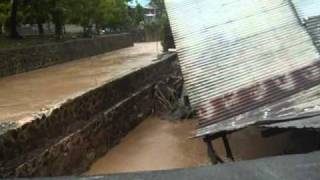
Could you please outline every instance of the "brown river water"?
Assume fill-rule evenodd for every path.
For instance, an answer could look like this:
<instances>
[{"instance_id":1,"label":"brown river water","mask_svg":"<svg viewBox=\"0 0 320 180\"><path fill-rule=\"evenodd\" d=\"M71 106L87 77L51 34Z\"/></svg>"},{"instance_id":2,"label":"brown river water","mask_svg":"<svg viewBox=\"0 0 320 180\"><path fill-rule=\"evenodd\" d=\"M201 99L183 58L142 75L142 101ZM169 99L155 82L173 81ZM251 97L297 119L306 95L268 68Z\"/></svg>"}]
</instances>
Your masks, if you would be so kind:
<instances>
[{"instance_id":1,"label":"brown river water","mask_svg":"<svg viewBox=\"0 0 320 180\"><path fill-rule=\"evenodd\" d=\"M157 117L150 117L143 122L123 139L121 143L112 149L103 157L99 159L93 164L85 175L95 175L119 173L156 170L163 170L201 166L210 164L207 154L207 148L201 139L190 138L196 127L196 120L187 120L179 122L173 122L166 120L162 120ZM250 128L245 130L229 135L230 144L236 160L241 160L254 159L268 156L277 155L283 151L287 144L289 137L289 133L281 134L275 137L267 138L262 138L260 131ZM215 149L219 155L225 155L224 147L221 138L213 142Z\"/></svg>"},{"instance_id":2,"label":"brown river water","mask_svg":"<svg viewBox=\"0 0 320 180\"><path fill-rule=\"evenodd\" d=\"M0 122L14 122L21 125L31 120L36 113L52 108L69 99L107 82L123 76L153 63L160 51L159 46L154 42L149 43L137 43L132 47L122 49L110 52L100 55L82 59L45 68L33 71L2 78L0 78Z\"/></svg>"},{"instance_id":3,"label":"brown river water","mask_svg":"<svg viewBox=\"0 0 320 180\"><path fill-rule=\"evenodd\" d=\"M121 143L110 151L103 157L98 160L94 163L86 174L87 175L108 174L113 173L132 172L139 171L160 170L199 166L208 164L209 160L207 157L206 145L199 139L190 139L191 133L195 127L195 121L188 120L181 122L172 122L155 117L150 117L132 131L123 139Z\"/></svg>"},{"instance_id":4,"label":"brown river water","mask_svg":"<svg viewBox=\"0 0 320 180\"><path fill-rule=\"evenodd\" d=\"M33 117L37 112L51 108L71 98L119 77L123 76L148 65L152 64L157 57L159 50L156 43L138 43L133 47L127 48L97 56L79 60L0 79L0 122L15 122L19 124L23 124ZM192 167L210 164L207 155L207 148L201 139L196 139L190 138L196 127L196 121L188 120L180 122L173 122L161 119L157 117L150 117L143 122L123 139L121 143L112 149L103 157L97 160L86 174L91 175L156 170L170 169ZM257 131L249 129L229 136L231 147L237 159L252 159L265 156L278 154L285 145L288 137L287 133L274 138L263 139ZM224 154L224 150L221 139L214 142L214 147L219 154Z\"/></svg>"}]
</instances>

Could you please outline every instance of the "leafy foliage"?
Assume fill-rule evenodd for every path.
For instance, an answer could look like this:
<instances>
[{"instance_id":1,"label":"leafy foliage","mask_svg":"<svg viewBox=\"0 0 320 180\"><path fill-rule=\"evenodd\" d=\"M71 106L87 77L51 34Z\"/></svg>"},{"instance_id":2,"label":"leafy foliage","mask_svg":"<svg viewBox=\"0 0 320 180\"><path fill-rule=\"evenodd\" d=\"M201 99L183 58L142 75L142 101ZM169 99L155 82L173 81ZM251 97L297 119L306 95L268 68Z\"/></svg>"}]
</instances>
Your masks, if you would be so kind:
<instances>
[{"instance_id":1,"label":"leafy foliage","mask_svg":"<svg viewBox=\"0 0 320 180\"><path fill-rule=\"evenodd\" d=\"M131 20L128 14L128 7L127 3L131 0L14 0L19 3L19 8L11 9L12 2L9 0L2 0L0 4L0 24L3 24L9 17L13 10L19 12L14 12L18 15L14 18L15 26L22 23L33 24L38 24L39 32L42 31L42 24L49 22L54 22L56 29L56 35L61 36L64 24L71 23L82 26L86 33L90 32L93 26L98 30L103 27L107 27L114 30L124 29L128 27L128 24L131 24Z\"/></svg>"},{"instance_id":2,"label":"leafy foliage","mask_svg":"<svg viewBox=\"0 0 320 180\"><path fill-rule=\"evenodd\" d=\"M10 5L9 1L3 1L1 2L0 3L0 34L2 34L4 30L7 23L8 23L8 19L10 15L9 12L10 14Z\"/></svg>"},{"instance_id":3,"label":"leafy foliage","mask_svg":"<svg viewBox=\"0 0 320 180\"><path fill-rule=\"evenodd\" d=\"M89 0L91 1L85 0L69 0L67 5L69 22L74 24L78 24L88 31L89 31L93 25L96 25L97 29L100 27L107 27L111 29L123 28L127 24L128 24L130 20L128 15L127 0Z\"/></svg>"},{"instance_id":4,"label":"leafy foliage","mask_svg":"<svg viewBox=\"0 0 320 180\"><path fill-rule=\"evenodd\" d=\"M49 1L50 0L33 0L23 8L23 12L24 18L23 16L24 23L28 23L32 24L37 23L44 23L49 20L50 16L50 14L48 10L50 8Z\"/></svg>"},{"instance_id":5,"label":"leafy foliage","mask_svg":"<svg viewBox=\"0 0 320 180\"><path fill-rule=\"evenodd\" d=\"M149 36L154 36L154 32L156 35L156 39L161 41L163 48L164 51L169 51L167 50L171 48L175 48L175 46L174 41L169 22L167 14L165 9L165 5L164 0L151 0L151 4L157 7L158 9L158 17L156 22L152 22L151 24L146 24L145 27L146 34L149 34Z\"/></svg>"},{"instance_id":6,"label":"leafy foliage","mask_svg":"<svg viewBox=\"0 0 320 180\"><path fill-rule=\"evenodd\" d=\"M168 21L167 15L165 9L164 0L151 0L151 4L158 9L156 21L148 22L144 22L144 8L135 0L137 5L134 9L128 7L128 2L133 0L0 0L0 35L4 26L9 27L11 37L16 38L20 37L16 27L21 24L34 24L38 26L38 31L40 35L44 34L43 24L48 23L53 23L55 28L55 34L57 39L61 39L63 37L65 24L75 24L83 27L83 36L92 36L94 29L98 35L102 30L111 32L118 31L130 30L133 28L138 29L143 32L146 40L157 40L162 39L165 49L172 47L173 40Z\"/></svg>"},{"instance_id":7,"label":"leafy foliage","mask_svg":"<svg viewBox=\"0 0 320 180\"><path fill-rule=\"evenodd\" d=\"M10 8L10 3L8 2L1 2L0 5L0 24L5 24L5 23L7 20L9 16Z\"/></svg>"},{"instance_id":8,"label":"leafy foliage","mask_svg":"<svg viewBox=\"0 0 320 180\"><path fill-rule=\"evenodd\" d=\"M136 4L134 15L134 21L135 25L139 25L144 19L144 10L142 6L137 2L136 1L137 6Z\"/></svg>"}]
</instances>

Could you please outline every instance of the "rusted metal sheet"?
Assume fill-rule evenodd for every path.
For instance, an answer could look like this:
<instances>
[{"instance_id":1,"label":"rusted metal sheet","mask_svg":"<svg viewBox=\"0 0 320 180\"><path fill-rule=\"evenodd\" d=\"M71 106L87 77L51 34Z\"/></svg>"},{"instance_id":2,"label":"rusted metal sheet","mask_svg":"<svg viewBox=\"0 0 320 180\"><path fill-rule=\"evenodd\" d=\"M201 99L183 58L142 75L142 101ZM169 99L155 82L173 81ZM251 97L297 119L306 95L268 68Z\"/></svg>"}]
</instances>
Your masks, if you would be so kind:
<instances>
[{"instance_id":1,"label":"rusted metal sheet","mask_svg":"<svg viewBox=\"0 0 320 180\"><path fill-rule=\"evenodd\" d=\"M298 129L308 129L319 130L320 128L320 116L313 116L311 117L306 117L302 119L292 120L284 122L273 123L271 124L261 126L261 127L270 128L287 129L291 128Z\"/></svg>"},{"instance_id":2,"label":"rusted metal sheet","mask_svg":"<svg viewBox=\"0 0 320 180\"><path fill-rule=\"evenodd\" d=\"M275 128L311 128L316 129L320 128L320 84L314 87L300 92L286 98L281 99L247 112L220 122L211 125L204 128L198 130L197 136L202 136L207 134L207 132L216 133L227 131L234 131L252 125L256 125L264 127Z\"/></svg>"},{"instance_id":3,"label":"rusted metal sheet","mask_svg":"<svg viewBox=\"0 0 320 180\"><path fill-rule=\"evenodd\" d=\"M288 0L221 0L217 1L207 0L166 0L166 5L176 45L188 95L192 106L197 112L199 123L199 132L204 135L211 133L207 127L220 121L228 119L288 96L318 84L320 77L320 68L319 55L307 31L299 22Z\"/></svg>"}]
</instances>

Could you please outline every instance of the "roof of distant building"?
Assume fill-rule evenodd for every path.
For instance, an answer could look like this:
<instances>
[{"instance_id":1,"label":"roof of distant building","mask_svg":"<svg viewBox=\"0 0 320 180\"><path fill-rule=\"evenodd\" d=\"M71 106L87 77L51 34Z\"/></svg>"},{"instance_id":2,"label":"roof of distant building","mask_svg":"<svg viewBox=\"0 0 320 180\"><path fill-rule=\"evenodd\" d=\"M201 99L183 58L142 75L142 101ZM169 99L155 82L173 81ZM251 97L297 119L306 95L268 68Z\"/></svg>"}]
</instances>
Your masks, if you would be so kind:
<instances>
[{"instance_id":1,"label":"roof of distant building","mask_svg":"<svg viewBox=\"0 0 320 180\"><path fill-rule=\"evenodd\" d=\"M144 6L145 9L158 9L158 6L155 4L151 2Z\"/></svg>"}]
</instances>

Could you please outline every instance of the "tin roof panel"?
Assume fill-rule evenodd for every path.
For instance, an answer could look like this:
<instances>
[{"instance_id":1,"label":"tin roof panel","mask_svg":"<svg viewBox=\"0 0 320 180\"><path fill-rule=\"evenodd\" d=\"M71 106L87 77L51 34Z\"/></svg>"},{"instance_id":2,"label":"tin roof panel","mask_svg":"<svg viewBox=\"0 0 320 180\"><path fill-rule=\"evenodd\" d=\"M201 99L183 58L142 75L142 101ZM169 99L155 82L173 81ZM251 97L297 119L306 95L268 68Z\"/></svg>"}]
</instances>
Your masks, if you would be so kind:
<instances>
[{"instance_id":1,"label":"tin roof panel","mask_svg":"<svg viewBox=\"0 0 320 180\"><path fill-rule=\"evenodd\" d=\"M305 28L301 26L288 0L221 0L217 1L207 0L166 0L166 5L178 53L187 91L192 105L198 112L199 124L201 128L221 120L246 112L263 104L294 92L299 88L298 81L296 76L305 68L310 68L309 71L318 70L314 65L319 62L319 54ZM283 79L273 82L273 80L280 77ZM278 88L289 90L284 92ZM256 96L253 102L252 96Z\"/></svg>"}]
</instances>

